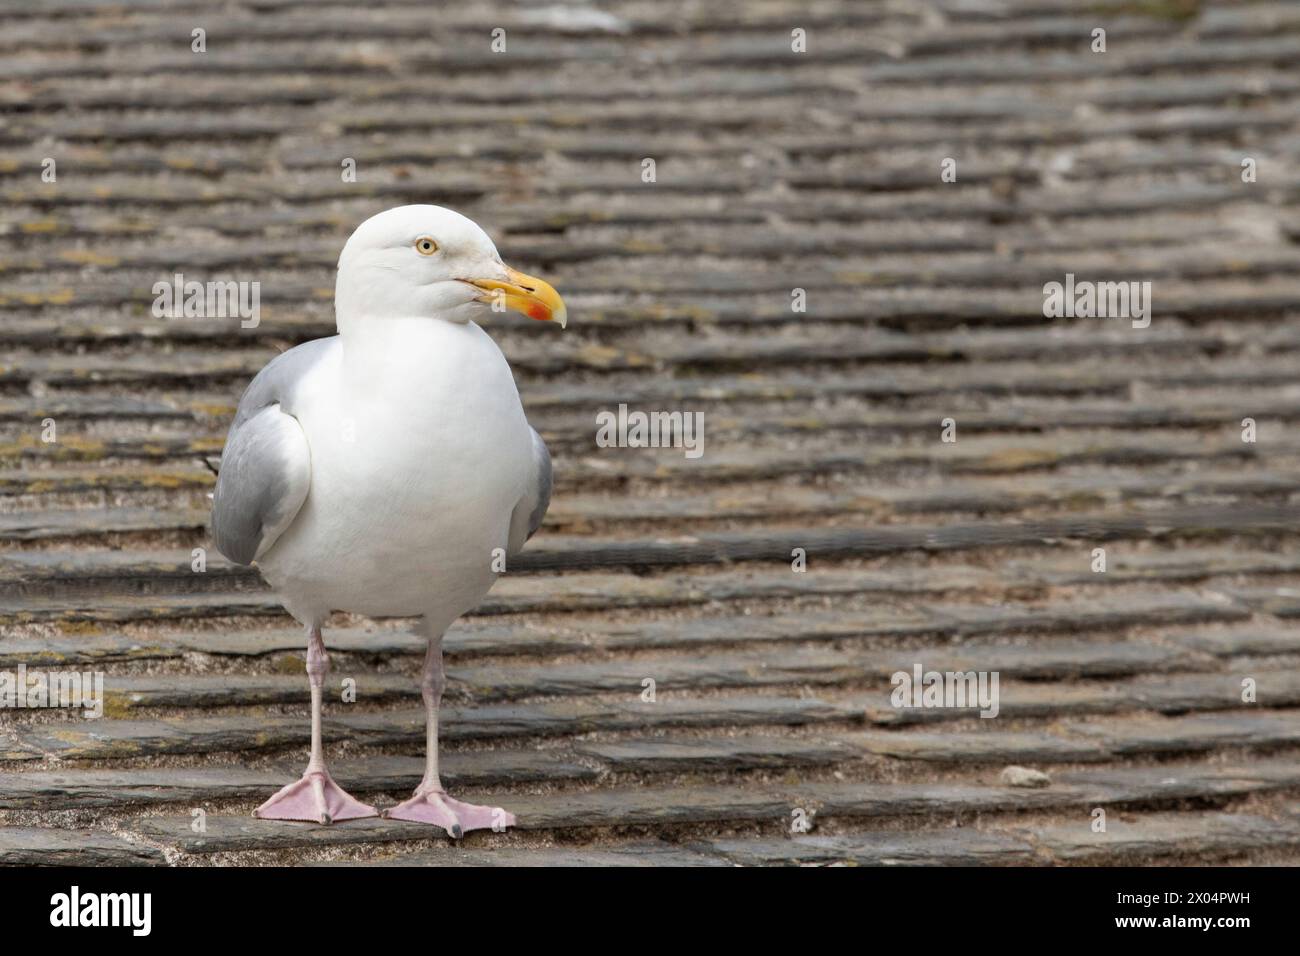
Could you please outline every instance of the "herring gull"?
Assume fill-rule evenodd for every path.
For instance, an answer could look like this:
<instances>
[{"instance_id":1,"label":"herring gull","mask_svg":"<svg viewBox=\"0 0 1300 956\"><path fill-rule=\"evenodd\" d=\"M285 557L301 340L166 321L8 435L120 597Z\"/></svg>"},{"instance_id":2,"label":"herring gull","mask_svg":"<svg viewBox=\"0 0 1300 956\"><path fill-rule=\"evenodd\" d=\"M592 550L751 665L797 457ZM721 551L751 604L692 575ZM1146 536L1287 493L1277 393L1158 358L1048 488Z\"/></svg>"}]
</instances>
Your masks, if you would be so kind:
<instances>
[{"instance_id":1,"label":"herring gull","mask_svg":"<svg viewBox=\"0 0 1300 956\"><path fill-rule=\"evenodd\" d=\"M320 627L334 609L378 617L415 617L428 644L421 685L427 720L426 772L413 797L388 811L387 816L439 825L455 838L472 829L514 825L514 817L500 808L472 805L450 797L438 773L438 710L445 683L441 639L448 626L484 598L502 566L538 528L550 500L552 467L546 445L527 422L510 368L495 342L473 321L493 309L511 308L539 320L566 321L565 305L551 285L505 266L489 236L469 218L439 206L413 205L390 209L363 222L347 241L339 258L335 298L338 335L300 345L273 359L247 386L228 436L213 497L213 534L218 549L234 562L257 565L291 614L306 627L312 718L310 761L302 778L282 789L254 812L261 818L329 822L377 815L375 809L351 797L328 774L322 748L321 706L328 661Z\"/></svg>"}]
</instances>

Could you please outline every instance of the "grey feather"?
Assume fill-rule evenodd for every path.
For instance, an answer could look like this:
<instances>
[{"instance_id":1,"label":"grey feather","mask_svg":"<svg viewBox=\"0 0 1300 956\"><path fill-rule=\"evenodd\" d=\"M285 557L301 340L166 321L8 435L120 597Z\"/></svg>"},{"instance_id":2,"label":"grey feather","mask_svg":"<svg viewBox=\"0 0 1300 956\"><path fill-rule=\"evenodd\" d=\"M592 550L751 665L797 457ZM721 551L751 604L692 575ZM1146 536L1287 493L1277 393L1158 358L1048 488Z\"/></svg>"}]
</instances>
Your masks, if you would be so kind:
<instances>
[{"instance_id":1,"label":"grey feather","mask_svg":"<svg viewBox=\"0 0 1300 956\"><path fill-rule=\"evenodd\" d=\"M223 555L239 564L248 564L266 551L289 526L305 501L310 487L310 449L300 425L292 415L297 383L336 346L337 336L305 343L276 357L253 379L242 397L227 438L213 498L212 526L216 546Z\"/></svg>"},{"instance_id":2,"label":"grey feather","mask_svg":"<svg viewBox=\"0 0 1300 956\"><path fill-rule=\"evenodd\" d=\"M551 460L548 449L538 433L530 428L533 442L534 469L529 488L516 506L512 515L508 551L510 555L518 553L525 542L535 534L542 522L550 502L553 481Z\"/></svg>"}]
</instances>

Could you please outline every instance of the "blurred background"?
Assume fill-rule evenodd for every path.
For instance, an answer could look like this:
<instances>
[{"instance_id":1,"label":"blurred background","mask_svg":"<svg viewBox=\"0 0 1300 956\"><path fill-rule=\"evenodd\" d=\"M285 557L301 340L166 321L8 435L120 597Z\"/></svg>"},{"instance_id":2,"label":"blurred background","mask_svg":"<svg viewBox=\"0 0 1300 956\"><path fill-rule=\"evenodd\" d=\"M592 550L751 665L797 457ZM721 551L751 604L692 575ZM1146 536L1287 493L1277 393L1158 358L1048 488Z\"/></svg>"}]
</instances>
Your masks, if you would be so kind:
<instances>
[{"instance_id":1,"label":"blurred background","mask_svg":"<svg viewBox=\"0 0 1300 956\"><path fill-rule=\"evenodd\" d=\"M101 721L51 711L0 711L0 862L268 863L327 859L427 863L930 863L1295 862L1300 855L1300 569L1295 525L1300 397L1300 5L1187 0L836 2L369 3L48 0L0 3L0 667L104 671L109 701ZM480 609L449 632L443 779L516 812L521 828L451 844L414 825L371 820L325 829L250 819L251 808L299 773L308 737L302 634L253 570L229 565L211 547L206 524L215 463L242 388L275 352L333 332L333 264L352 228L384 207L423 202L452 206L484 225L510 264L551 280L570 306L566 333L502 314L488 326L514 368L528 414L551 448L558 482L545 526ZM335 682L356 680L357 702L328 698L325 733L335 777L353 793L390 806L420 779L424 728L417 678L424 644L401 625L340 616L326 632ZM618 408L704 414L704 453L596 446L597 414ZM914 669L998 673L1000 712L893 707L891 674ZM1078 280L1150 283L1150 327L1121 318L1044 317L1044 284ZM179 275L259 284L258 319L160 317L153 286Z\"/></svg>"}]
</instances>

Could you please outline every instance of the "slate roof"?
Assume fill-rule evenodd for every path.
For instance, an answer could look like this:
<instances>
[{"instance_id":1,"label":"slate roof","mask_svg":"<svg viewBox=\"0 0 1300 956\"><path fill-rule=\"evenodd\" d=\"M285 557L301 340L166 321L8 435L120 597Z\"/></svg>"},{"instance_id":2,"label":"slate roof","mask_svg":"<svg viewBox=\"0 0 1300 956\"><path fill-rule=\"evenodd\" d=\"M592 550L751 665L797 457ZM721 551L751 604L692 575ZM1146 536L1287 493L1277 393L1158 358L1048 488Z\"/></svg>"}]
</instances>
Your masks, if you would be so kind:
<instances>
[{"instance_id":1,"label":"slate roof","mask_svg":"<svg viewBox=\"0 0 1300 956\"><path fill-rule=\"evenodd\" d=\"M1280 3L1012 0L845 3L757 0L738 10L664 0L616 0L589 6L413 2L51 0L0 4L0 667L101 670L110 696L103 720L45 711L0 712L0 862L545 864L1294 862L1300 855L1300 565L1295 528L1300 409L1300 6ZM370 820L327 828L251 820L250 809L302 769L308 732L302 635L254 573L208 552L205 573L192 571L225 429L244 384L277 350L332 332L333 261L350 230L372 212L407 201L450 204L484 224L512 265L548 277L570 303L567 333L504 315L489 324L555 457L557 491L543 530L478 611L449 633L446 782L516 811L521 827L452 844L415 825ZM358 702L327 705L325 735L337 779L384 806L404 797L421 775L420 642L397 623L341 618L327 632L335 681L356 679ZM595 447L595 413L619 405L705 413L705 454ZM154 318L152 285L174 275L260 282L262 321ZM891 674L923 668L999 673L1000 716L891 706ZM1152 282L1153 321L1044 317L1043 284L1078 279ZM1048 787L1007 786L1000 773L1011 764L1046 772ZM807 53L791 52L791 29L807 30ZM192 29L206 29L207 53L191 52ZM1107 52L1090 51L1094 27L1107 30Z\"/></svg>"}]
</instances>

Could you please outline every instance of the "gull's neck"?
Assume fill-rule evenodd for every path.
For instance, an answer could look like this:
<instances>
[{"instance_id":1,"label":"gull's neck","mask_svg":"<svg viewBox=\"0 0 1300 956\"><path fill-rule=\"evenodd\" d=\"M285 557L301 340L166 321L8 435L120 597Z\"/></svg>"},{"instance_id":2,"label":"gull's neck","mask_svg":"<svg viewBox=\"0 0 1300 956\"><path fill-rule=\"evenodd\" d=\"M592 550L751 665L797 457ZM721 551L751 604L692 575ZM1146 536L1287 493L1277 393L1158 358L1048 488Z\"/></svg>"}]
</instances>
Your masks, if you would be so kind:
<instances>
[{"instance_id":1,"label":"gull's neck","mask_svg":"<svg viewBox=\"0 0 1300 956\"><path fill-rule=\"evenodd\" d=\"M338 325L343 347L344 368L349 374L363 373L368 376L420 363L433 355L443 355L460 347L471 323L428 317L365 319L351 322L339 321Z\"/></svg>"}]
</instances>

